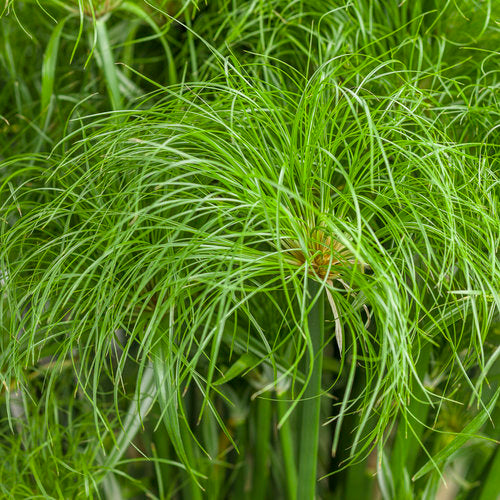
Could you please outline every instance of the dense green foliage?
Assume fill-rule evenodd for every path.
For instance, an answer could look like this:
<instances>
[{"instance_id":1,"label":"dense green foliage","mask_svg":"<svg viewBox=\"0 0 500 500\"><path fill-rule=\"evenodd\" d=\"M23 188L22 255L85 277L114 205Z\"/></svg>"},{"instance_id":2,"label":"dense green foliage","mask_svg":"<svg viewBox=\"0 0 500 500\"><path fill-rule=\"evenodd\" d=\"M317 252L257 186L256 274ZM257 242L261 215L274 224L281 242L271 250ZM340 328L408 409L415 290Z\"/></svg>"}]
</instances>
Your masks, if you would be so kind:
<instances>
[{"instance_id":1,"label":"dense green foliage","mask_svg":"<svg viewBox=\"0 0 500 500\"><path fill-rule=\"evenodd\" d=\"M498 441L500 357L499 172L500 1L490 0L392 2L315 0L101 0L8 0L0 22L0 359L2 386L0 414L0 498L304 499L445 498L492 500L500 493Z\"/></svg>"}]
</instances>

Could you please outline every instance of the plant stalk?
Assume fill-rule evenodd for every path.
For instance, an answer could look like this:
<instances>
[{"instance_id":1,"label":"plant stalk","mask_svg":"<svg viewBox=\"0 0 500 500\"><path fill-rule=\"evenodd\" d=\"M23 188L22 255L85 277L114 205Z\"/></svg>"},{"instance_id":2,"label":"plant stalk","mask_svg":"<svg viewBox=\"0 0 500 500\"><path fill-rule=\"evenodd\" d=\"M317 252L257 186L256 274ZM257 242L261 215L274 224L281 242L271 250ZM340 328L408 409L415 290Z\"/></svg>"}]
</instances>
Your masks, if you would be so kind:
<instances>
[{"instance_id":1,"label":"plant stalk","mask_svg":"<svg viewBox=\"0 0 500 500\"><path fill-rule=\"evenodd\" d=\"M394 477L394 484L396 495L401 498L405 493L405 484L404 482L405 472L410 473L413 471L423 434L425 430L425 423L429 410L429 404L425 403L425 395L420 387L416 384L415 392L409 407L409 412L412 417L412 430L409 430L401 418L396 434L391 459L391 467ZM429 368L432 348L431 344L428 343L423 346L419 360L416 367L418 376L423 380L425 375Z\"/></svg>"},{"instance_id":2,"label":"plant stalk","mask_svg":"<svg viewBox=\"0 0 500 500\"><path fill-rule=\"evenodd\" d=\"M312 368L311 376L304 393L304 401L302 405L302 417L300 433L299 456L299 471L297 495L297 499L314 499L316 490L320 419L322 362L322 350L324 339L324 303L322 293L311 309L308 316L308 327L312 345L312 357L310 361ZM320 285L315 282L310 282L308 288L311 302L318 292Z\"/></svg>"},{"instance_id":3,"label":"plant stalk","mask_svg":"<svg viewBox=\"0 0 500 500\"><path fill-rule=\"evenodd\" d=\"M293 500L297 500L297 473L294 450L292 430L289 417L280 428L279 433L283 457L285 469L288 499ZM288 395L287 391L282 393L278 393L278 415L280 420L285 414L288 408L288 405L286 401Z\"/></svg>"},{"instance_id":4,"label":"plant stalk","mask_svg":"<svg viewBox=\"0 0 500 500\"><path fill-rule=\"evenodd\" d=\"M257 400L257 424L256 428L257 434L256 438L255 459L253 486L253 498L260 499L266 498L266 493L268 489L269 472L270 452L271 429L272 423L272 407L269 392L264 392Z\"/></svg>"}]
</instances>

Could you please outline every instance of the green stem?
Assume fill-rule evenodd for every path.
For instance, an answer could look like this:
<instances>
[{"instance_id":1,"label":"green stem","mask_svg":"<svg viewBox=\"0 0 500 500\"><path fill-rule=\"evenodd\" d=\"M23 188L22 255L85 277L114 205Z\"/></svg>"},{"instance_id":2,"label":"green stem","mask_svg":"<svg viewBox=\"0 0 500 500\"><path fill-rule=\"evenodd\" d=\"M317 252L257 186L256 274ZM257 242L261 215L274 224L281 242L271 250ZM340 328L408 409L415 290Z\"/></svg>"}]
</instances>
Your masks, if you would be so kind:
<instances>
[{"instance_id":1,"label":"green stem","mask_svg":"<svg viewBox=\"0 0 500 500\"><path fill-rule=\"evenodd\" d=\"M288 497L289 500L297 500L297 472L294 453L293 437L289 417L283 424L279 432L280 439L284 463ZM282 393L278 393L278 413L280 421L285 414L288 408L286 401L287 392Z\"/></svg>"},{"instance_id":2,"label":"green stem","mask_svg":"<svg viewBox=\"0 0 500 500\"><path fill-rule=\"evenodd\" d=\"M152 444L155 458L169 459L172 458L173 451L166 430L164 426L160 426L153 435L153 442ZM172 472L172 467L163 462L155 463L156 474L160 498L170 498L164 491L165 488L171 488L175 483L175 478Z\"/></svg>"},{"instance_id":3,"label":"green stem","mask_svg":"<svg viewBox=\"0 0 500 500\"><path fill-rule=\"evenodd\" d=\"M497 448L493 457L489 471L487 476L485 480L481 486L481 495L478 500L486 500L496 498L499 493L500 489L499 479L500 473L500 453L498 448Z\"/></svg>"},{"instance_id":4,"label":"green stem","mask_svg":"<svg viewBox=\"0 0 500 500\"><path fill-rule=\"evenodd\" d=\"M210 457L205 460L206 465L205 472L208 478L206 483L207 485L204 496L209 500L216 500L220 498L220 494L221 482L223 471L217 462L219 450L219 434L215 418L211 411L205 411L201 420L201 425L204 445L206 450ZM201 400L201 394L199 394L200 398Z\"/></svg>"},{"instance_id":5,"label":"green stem","mask_svg":"<svg viewBox=\"0 0 500 500\"><path fill-rule=\"evenodd\" d=\"M421 441L425 428L425 423L429 410L429 405L425 401L425 394L419 385L415 385L415 391L411 402L409 408L412 429L408 429L403 420L399 423L391 456L391 468L394 478L396 495L401 499L404 492L404 483L405 471L412 475ZM420 379L423 380L426 372L428 371L432 347L428 342L422 349L416 368L417 373Z\"/></svg>"},{"instance_id":6,"label":"green stem","mask_svg":"<svg viewBox=\"0 0 500 500\"><path fill-rule=\"evenodd\" d=\"M104 73L105 81L111 104L112 109L115 111L123 108L122 96L119 87L118 69L116 67L112 52L104 17L96 21L97 41L97 48L101 59L102 69Z\"/></svg>"},{"instance_id":7,"label":"green stem","mask_svg":"<svg viewBox=\"0 0 500 500\"><path fill-rule=\"evenodd\" d=\"M304 394L304 401L302 405L302 418L300 435L299 458L298 499L311 500L315 498L319 438L320 418L322 363L322 348L324 340L324 304L322 294L311 309L308 318L308 325L312 346L312 372ZM312 301L319 290L320 285L315 282L310 282L308 290Z\"/></svg>"},{"instance_id":8,"label":"green stem","mask_svg":"<svg viewBox=\"0 0 500 500\"><path fill-rule=\"evenodd\" d=\"M247 456L250 439L249 440L248 425L244 422L239 422L235 428L235 439L241 452L241 455L237 456L235 466L231 475L226 482L223 494L219 497L224 498L234 498L243 500L249 498L247 486L249 484L248 477ZM229 483L230 488L226 487Z\"/></svg>"},{"instance_id":9,"label":"green stem","mask_svg":"<svg viewBox=\"0 0 500 500\"><path fill-rule=\"evenodd\" d=\"M187 458L189 462L197 467L199 463L195 450L192 444L192 438L188 429L186 422L182 421L180 426L183 443ZM200 487L189 472L185 474L187 483L186 482L183 488L183 498L193 500L202 500L202 491Z\"/></svg>"},{"instance_id":10,"label":"green stem","mask_svg":"<svg viewBox=\"0 0 500 500\"><path fill-rule=\"evenodd\" d=\"M271 429L272 409L270 397L270 392L265 392L257 400L257 415L255 460L253 484L253 498L260 499L265 499L267 490L269 475L270 442L271 436Z\"/></svg>"}]
</instances>

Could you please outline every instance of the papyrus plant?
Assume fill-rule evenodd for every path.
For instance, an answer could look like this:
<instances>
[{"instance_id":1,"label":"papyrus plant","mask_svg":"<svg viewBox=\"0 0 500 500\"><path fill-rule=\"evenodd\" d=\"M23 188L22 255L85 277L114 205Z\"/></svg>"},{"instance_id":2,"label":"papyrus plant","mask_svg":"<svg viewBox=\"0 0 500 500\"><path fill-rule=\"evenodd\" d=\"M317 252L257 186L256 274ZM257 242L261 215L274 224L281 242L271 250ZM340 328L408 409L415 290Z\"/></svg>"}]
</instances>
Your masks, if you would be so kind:
<instances>
[{"instance_id":1,"label":"papyrus plant","mask_svg":"<svg viewBox=\"0 0 500 500\"><path fill-rule=\"evenodd\" d=\"M163 422L176 459L187 469L191 485L186 497L199 498L204 450L212 460L227 453L196 432L196 423L211 419L231 448L239 445L227 416L236 395L226 368L245 355L252 355L237 374L260 371L267 374L254 388L253 399L271 401L279 387L281 408L278 427L295 438L296 450L281 442L287 477L299 476L289 498L312 498L316 487L319 424L329 421L330 450L338 452L339 442L349 434L349 457L356 459L382 449L398 416L411 432L422 424L411 410L415 395L421 404L437 412L457 383L469 385L482 423L495 402L481 402L483 380L472 381L467 369L486 364L485 339L498 304L498 266L493 265L498 239L498 215L493 189L495 175L488 156L477 157L475 145L453 142L440 127L439 115L426 108L422 90L411 86L382 93L380 83L386 76L382 67L357 86L337 77L338 64L323 63L311 77L275 72L275 84L260 80L248 69L226 63L224 80L171 88L157 102L134 111L85 122L69 153L23 164L23 158L11 162L3 181L0 268L4 270L1 301L3 382L6 387L23 387L26 367L49 355L60 369L47 372L48 388L58 380L64 362L71 361L75 388L91 406L104 448L114 446L109 437L119 427L120 399L132 389L126 372L133 366L137 384L131 414L148 394L142 418L156 400L159 404L158 426ZM343 379L339 399L326 405L329 419L320 415L322 395L335 391L340 379L326 382L321 361L326 350L338 358ZM443 383L443 392L432 390L424 376L432 373ZM266 477L256 474L252 488L264 492ZM106 467L114 467L121 456L111 453L112 462L96 457ZM342 421L356 414L356 426L347 429ZM129 442L140 427L124 427ZM264 444L253 453L266 453ZM363 388L352 391L359 379ZM43 400L49 411L53 401Z\"/></svg>"}]
</instances>

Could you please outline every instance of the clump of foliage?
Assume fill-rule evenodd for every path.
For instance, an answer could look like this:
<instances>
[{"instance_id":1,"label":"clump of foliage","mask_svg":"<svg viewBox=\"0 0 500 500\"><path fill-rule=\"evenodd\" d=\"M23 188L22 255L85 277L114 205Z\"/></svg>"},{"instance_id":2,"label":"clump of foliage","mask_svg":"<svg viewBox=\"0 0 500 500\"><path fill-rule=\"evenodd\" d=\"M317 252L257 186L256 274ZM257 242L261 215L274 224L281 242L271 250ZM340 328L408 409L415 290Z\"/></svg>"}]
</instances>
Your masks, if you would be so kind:
<instances>
[{"instance_id":1,"label":"clump of foliage","mask_svg":"<svg viewBox=\"0 0 500 500\"><path fill-rule=\"evenodd\" d=\"M0 420L0 487L4 498L288 498L436 498L443 492L456 498L489 500L498 493L499 360L498 167L498 5L494 2L414 2L391 6L368 1L140 1L43 3L15 0L6 3L2 24L0 65L7 79L1 91L0 196L0 361L3 390Z\"/></svg>"}]
</instances>

